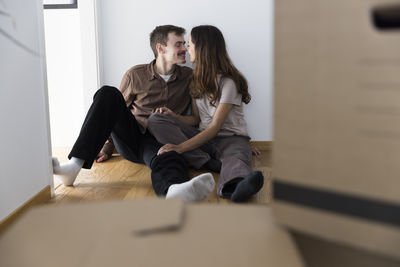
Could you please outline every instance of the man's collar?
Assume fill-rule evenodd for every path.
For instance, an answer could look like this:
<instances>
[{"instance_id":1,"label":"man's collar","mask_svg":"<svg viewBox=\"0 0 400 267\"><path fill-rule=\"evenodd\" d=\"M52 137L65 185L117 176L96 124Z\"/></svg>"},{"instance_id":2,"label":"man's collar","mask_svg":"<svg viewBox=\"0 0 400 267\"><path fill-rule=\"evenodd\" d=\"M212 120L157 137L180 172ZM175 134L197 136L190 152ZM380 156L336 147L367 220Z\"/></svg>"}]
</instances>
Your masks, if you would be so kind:
<instances>
[{"instance_id":1,"label":"man's collar","mask_svg":"<svg viewBox=\"0 0 400 267\"><path fill-rule=\"evenodd\" d=\"M148 66L149 81L150 80L156 79L156 75L158 75L156 71L155 70L155 66L156 60L154 59ZM173 70L172 75L170 79L170 81L174 81L175 80L181 75L181 71L178 65L175 65Z\"/></svg>"}]
</instances>

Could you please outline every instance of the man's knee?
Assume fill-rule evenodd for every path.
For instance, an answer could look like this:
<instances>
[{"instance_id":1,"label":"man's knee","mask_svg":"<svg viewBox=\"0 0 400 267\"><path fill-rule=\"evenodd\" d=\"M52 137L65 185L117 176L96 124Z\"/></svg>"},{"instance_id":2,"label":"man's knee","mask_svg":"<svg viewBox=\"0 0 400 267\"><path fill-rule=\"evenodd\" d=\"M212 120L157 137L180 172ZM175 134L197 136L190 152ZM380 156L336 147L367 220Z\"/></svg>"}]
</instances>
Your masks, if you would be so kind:
<instances>
[{"instance_id":1,"label":"man's knee","mask_svg":"<svg viewBox=\"0 0 400 267\"><path fill-rule=\"evenodd\" d=\"M121 92L116 88L111 86L104 85L106 86L103 86L99 89L97 91L94 96L94 98L99 97L103 97L109 99L112 97L118 96L117 97L121 96Z\"/></svg>"}]
</instances>

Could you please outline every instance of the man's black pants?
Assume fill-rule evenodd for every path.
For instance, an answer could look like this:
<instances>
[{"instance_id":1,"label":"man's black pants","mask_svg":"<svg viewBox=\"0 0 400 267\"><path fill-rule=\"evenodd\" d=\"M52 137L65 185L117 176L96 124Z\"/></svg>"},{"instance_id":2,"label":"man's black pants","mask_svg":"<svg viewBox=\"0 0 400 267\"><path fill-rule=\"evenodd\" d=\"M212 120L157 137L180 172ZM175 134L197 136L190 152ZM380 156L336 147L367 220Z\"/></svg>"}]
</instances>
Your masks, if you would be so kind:
<instances>
[{"instance_id":1,"label":"man's black pants","mask_svg":"<svg viewBox=\"0 0 400 267\"><path fill-rule=\"evenodd\" d=\"M151 177L154 190L157 195L165 195L170 185L182 183L189 180L188 167L186 162L181 155L173 151L157 156L158 149L162 146L156 140L147 130L145 134L141 133L138 123L132 113L127 107L124 99L121 93L116 87L104 86L94 94L93 102L87 114L79 135L68 157L68 158L75 157L85 160L83 168L90 169L96 157L102 148L107 139L111 135L117 151L126 159L136 163L144 163L152 170Z\"/></svg>"}]
</instances>

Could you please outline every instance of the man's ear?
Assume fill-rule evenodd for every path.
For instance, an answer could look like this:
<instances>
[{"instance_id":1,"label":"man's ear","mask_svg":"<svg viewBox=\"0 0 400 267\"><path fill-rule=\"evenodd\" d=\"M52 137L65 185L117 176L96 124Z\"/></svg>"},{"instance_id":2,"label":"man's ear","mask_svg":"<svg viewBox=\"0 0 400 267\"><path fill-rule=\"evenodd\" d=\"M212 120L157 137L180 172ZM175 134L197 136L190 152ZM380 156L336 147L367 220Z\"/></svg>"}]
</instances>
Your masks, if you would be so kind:
<instances>
[{"instance_id":1,"label":"man's ear","mask_svg":"<svg viewBox=\"0 0 400 267\"><path fill-rule=\"evenodd\" d=\"M164 49L163 45L159 43L156 44L156 49L158 53L159 54L163 54L165 50Z\"/></svg>"}]
</instances>

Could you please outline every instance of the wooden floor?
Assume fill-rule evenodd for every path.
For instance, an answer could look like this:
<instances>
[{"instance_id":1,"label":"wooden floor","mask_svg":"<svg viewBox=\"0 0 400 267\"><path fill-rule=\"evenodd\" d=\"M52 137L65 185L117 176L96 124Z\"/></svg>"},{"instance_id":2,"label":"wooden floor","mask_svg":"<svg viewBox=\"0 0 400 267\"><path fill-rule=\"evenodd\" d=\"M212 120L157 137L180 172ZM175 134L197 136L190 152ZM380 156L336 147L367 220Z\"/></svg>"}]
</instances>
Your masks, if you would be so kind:
<instances>
[{"instance_id":1,"label":"wooden floor","mask_svg":"<svg viewBox=\"0 0 400 267\"><path fill-rule=\"evenodd\" d=\"M118 155L114 155L110 160L102 163L95 163L90 170L82 169L73 186L62 186L55 177L55 197L49 202L52 204L61 204L65 203L104 200L129 199L156 197L151 184L150 171L145 165L133 163L124 159ZM248 203L255 203L266 204L270 203L271 195L270 183L271 163L271 151L261 151L261 155L257 157L253 157L252 167L256 170L263 171L265 181L263 189L251 199ZM53 148L53 156L58 157L61 163L67 161L67 156L71 148ZM232 203L230 200L218 198L215 188L214 191L205 201L211 203L222 203L227 204ZM194 177L202 172L191 170L189 176ZM218 180L219 174L214 174L216 181Z\"/></svg>"}]
</instances>

